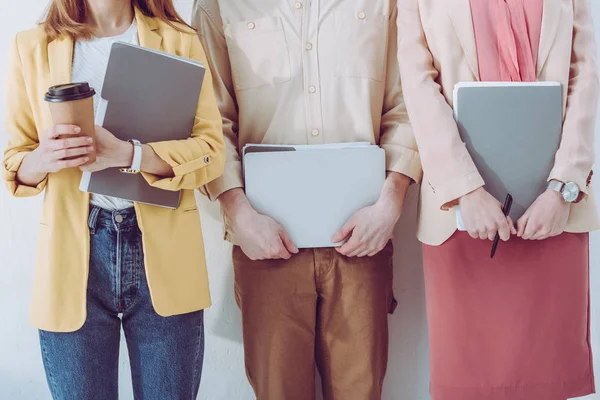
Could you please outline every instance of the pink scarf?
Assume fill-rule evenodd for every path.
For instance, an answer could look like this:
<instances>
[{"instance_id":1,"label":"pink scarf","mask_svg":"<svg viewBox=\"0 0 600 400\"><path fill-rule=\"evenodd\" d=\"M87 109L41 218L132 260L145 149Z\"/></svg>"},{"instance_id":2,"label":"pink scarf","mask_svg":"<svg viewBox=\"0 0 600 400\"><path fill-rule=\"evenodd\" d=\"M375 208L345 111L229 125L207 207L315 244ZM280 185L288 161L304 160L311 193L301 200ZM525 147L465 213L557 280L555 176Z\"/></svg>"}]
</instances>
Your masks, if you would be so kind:
<instances>
[{"instance_id":1,"label":"pink scarf","mask_svg":"<svg viewBox=\"0 0 600 400\"><path fill-rule=\"evenodd\" d=\"M496 80L517 82L522 81L536 81L536 74L537 54L541 30L543 7L543 0L470 0L479 64L480 79L484 81Z\"/></svg>"},{"instance_id":2,"label":"pink scarf","mask_svg":"<svg viewBox=\"0 0 600 400\"><path fill-rule=\"evenodd\" d=\"M524 0L492 0L496 17L498 34L498 48L500 59L502 80L517 82L521 81L530 82L536 80L536 59L533 53L526 20Z\"/></svg>"}]
</instances>

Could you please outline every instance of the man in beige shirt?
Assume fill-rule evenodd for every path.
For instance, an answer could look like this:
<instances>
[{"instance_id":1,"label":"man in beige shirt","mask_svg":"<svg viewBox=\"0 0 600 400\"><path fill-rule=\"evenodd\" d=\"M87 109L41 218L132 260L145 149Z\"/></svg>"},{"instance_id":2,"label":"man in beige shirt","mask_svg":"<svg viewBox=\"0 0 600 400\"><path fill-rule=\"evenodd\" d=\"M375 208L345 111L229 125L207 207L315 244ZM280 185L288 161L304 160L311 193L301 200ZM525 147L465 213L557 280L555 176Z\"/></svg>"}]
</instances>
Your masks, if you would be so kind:
<instances>
[{"instance_id":1,"label":"man in beige shirt","mask_svg":"<svg viewBox=\"0 0 600 400\"><path fill-rule=\"evenodd\" d=\"M379 400L387 364L388 336L387 314L396 307L392 291L393 272L391 235L401 213L409 182L421 180L420 161L402 97L396 54L396 24L397 6L395 0L196 0L193 19L213 71L215 89L223 118L228 155L224 176L204 188L211 199L220 201L225 216L226 238L234 244L235 292L242 313L247 375L259 400L309 400L314 398L315 362L322 377L324 395L327 400ZM317 144L358 141L377 143L386 151L388 176L378 203L357 212L332 240L349 239L338 249L297 249L278 222L253 210L244 193L240 149L248 143L290 144Z\"/></svg>"}]
</instances>

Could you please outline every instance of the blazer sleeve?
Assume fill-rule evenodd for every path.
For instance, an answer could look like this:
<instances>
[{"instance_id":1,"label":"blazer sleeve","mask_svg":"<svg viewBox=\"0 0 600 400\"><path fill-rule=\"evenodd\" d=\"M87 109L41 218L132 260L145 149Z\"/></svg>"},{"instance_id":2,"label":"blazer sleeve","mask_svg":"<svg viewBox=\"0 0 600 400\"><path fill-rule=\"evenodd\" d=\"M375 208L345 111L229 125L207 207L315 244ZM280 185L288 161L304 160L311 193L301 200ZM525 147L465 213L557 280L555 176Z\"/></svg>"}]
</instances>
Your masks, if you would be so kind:
<instances>
[{"instance_id":1,"label":"blazer sleeve","mask_svg":"<svg viewBox=\"0 0 600 400\"><path fill-rule=\"evenodd\" d=\"M47 183L47 177L35 187L31 187L18 182L16 175L24 158L39 146L39 140L32 109L24 79L23 66L19 49L19 35L17 35L12 44L5 84L6 102L6 130L8 138L8 145L4 153L2 165L2 178L6 182L9 192L15 197L28 197L37 195L43 191Z\"/></svg>"},{"instance_id":2,"label":"blazer sleeve","mask_svg":"<svg viewBox=\"0 0 600 400\"><path fill-rule=\"evenodd\" d=\"M417 183L421 181L422 175L421 162L403 96L397 59L397 31L396 18L398 9L394 1L394 9L390 17L391 24L389 30L386 77L386 83L381 124L380 144L386 154L386 167L388 171L398 172L407 176Z\"/></svg>"},{"instance_id":3,"label":"blazer sleeve","mask_svg":"<svg viewBox=\"0 0 600 400\"><path fill-rule=\"evenodd\" d=\"M239 153L238 130L238 108L234 88L229 56L221 16L215 2L208 2L204 0L195 0L192 25L197 29L200 40L207 52L209 63L213 72L213 82L220 111L222 116L223 130L227 152L224 174L219 178L206 185L202 190L210 200L215 201L221 194L232 189L244 187L241 158Z\"/></svg>"},{"instance_id":4,"label":"blazer sleeve","mask_svg":"<svg viewBox=\"0 0 600 400\"><path fill-rule=\"evenodd\" d=\"M174 177L166 178L146 173L141 173L151 186L165 190L174 191L185 189L192 190L200 187L214 180L222 175L225 161L225 145L223 140L221 119L212 85L211 69L207 67L200 96L191 137L186 140L157 142L148 144L160 158L173 167ZM206 57L198 38L193 34L189 34L191 41L191 48L189 52L189 58L208 65Z\"/></svg>"},{"instance_id":5,"label":"blazer sleeve","mask_svg":"<svg viewBox=\"0 0 600 400\"><path fill-rule=\"evenodd\" d=\"M448 209L459 198L484 185L484 182L460 137L451 106L447 102L437 81L439 73L434 66L432 54L429 49L421 22L418 0L403 0L398 2L398 58L405 101L418 147L424 172L427 182L422 183L431 186L441 208Z\"/></svg>"},{"instance_id":6,"label":"blazer sleeve","mask_svg":"<svg viewBox=\"0 0 600 400\"><path fill-rule=\"evenodd\" d=\"M573 0L574 16L573 38L566 110L560 147L556 154L554 166L549 176L549 180L555 179L564 182L575 182L579 187L581 191L587 194L589 180L594 161L594 135L599 89L599 83L596 46L590 4L590 0Z\"/></svg>"}]
</instances>

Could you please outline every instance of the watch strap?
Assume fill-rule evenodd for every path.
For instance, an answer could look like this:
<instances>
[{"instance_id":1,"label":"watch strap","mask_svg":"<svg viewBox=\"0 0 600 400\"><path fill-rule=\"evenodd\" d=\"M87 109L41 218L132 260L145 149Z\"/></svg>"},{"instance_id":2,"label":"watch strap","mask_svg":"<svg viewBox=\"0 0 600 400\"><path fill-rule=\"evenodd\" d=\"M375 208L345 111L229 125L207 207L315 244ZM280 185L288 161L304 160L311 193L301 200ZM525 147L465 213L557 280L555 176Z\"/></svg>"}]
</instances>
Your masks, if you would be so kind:
<instances>
[{"instance_id":1,"label":"watch strap","mask_svg":"<svg viewBox=\"0 0 600 400\"><path fill-rule=\"evenodd\" d=\"M562 191L565 185L563 182L556 180L552 180L548 182L548 189L550 189L559 193L560 194L562 194Z\"/></svg>"},{"instance_id":2,"label":"watch strap","mask_svg":"<svg viewBox=\"0 0 600 400\"><path fill-rule=\"evenodd\" d=\"M138 140L132 139L127 142L132 143L133 147L133 158L131 166L128 168L121 168L120 171L125 173L136 174L141 172L142 148L142 144Z\"/></svg>"}]
</instances>

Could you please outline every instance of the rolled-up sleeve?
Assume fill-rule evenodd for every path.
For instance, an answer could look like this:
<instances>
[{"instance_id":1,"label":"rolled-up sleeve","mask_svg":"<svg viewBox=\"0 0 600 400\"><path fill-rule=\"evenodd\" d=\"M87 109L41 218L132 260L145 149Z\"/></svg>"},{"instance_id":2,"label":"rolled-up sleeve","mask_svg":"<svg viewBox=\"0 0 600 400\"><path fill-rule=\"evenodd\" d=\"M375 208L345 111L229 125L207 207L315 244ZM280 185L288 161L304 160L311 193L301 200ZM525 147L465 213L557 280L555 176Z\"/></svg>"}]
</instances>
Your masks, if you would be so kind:
<instances>
[{"instance_id":1,"label":"rolled-up sleeve","mask_svg":"<svg viewBox=\"0 0 600 400\"><path fill-rule=\"evenodd\" d=\"M216 95L223 122L223 131L227 152L225 168L223 175L205 186L201 191L208 196L210 200L214 201L222 194L232 189L244 187L241 158L238 150L239 146L238 135L238 112L228 51L222 22L218 10L207 9L205 1L196 0L194 4L193 25L198 31L199 37L203 46L206 51L213 74L213 82Z\"/></svg>"},{"instance_id":2,"label":"rolled-up sleeve","mask_svg":"<svg viewBox=\"0 0 600 400\"><path fill-rule=\"evenodd\" d=\"M407 176L417 183L421 181L422 175L421 162L412 128L410 124L400 81L400 74L397 59L397 27L396 22L397 6L390 17L390 25L388 43L386 86L382 116L380 143L386 154L386 170L394 172L398 172Z\"/></svg>"},{"instance_id":3,"label":"rolled-up sleeve","mask_svg":"<svg viewBox=\"0 0 600 400\"><path fill-rule=\"evenodd\" d=\"M587 194L591 171L594 161L594 134L599 92L599 83L596 46L590 4L590 0L575 0L573 4L574 10L574 17L573 38L570 73L567 96L567 105L560 148L556 154L554 167L549 176L549 180L554 179L564 182L575 182L579 187L581 191Z\"/></svg>"},{"instance_id":4,"label":"rolled-up sleeve","mask_svg":"<svg viewBox=\"0 0 600 400\"><path fill-rule=\"evenodd\" d=\"M158 156L173 168L174 176L166 178L146 173L142 174L151 186L165 190L176 191L184 189L196 189L220 177L223 173L226 155L226 150L222 130L222 123L215 96L212 83L212 75L203 49L196 35L191 35L191 46L189 58L200 62L207 67L201 92L194 124L190 139L185 140L156 142L148 144Z\"/></svg>"},{"instance_id":5,"label":"rolled-up sleeve","mask_svg":"<svg viewBox=\"0 0 600 400\"><path fill-rule=\"evenodd\" d=\"M5 83L6 105L6 130L8 137L8 144L4 154L2 165L2 178L6 182L9 192L15 197L28 197L37 195L43 191L47 183L47 177L34 187L20 183L17 179L17 173L25 157L39 146L39 140L28 93L23 74L23 66L19 49L19 34L13 40Z\"/></svg>"},{"instance_id":6,"label":"rolled-up sleeve","mask_svg":"<svg viewBox=\"0 0 600 400\"><path fill-rule=\"evenodd\" d=\"M452 108L448 103L437 80L439 73L434 66L434 60L427 43L421 22L418 0L403 0L398 3L398 45L399 49L398 58L405 100L419 150L420 157L427 179L424 183L432 187L440 208L447 209L459 198L483 186L484 182L461 138L454 118Z\"/></svg>"}]
</instances>

